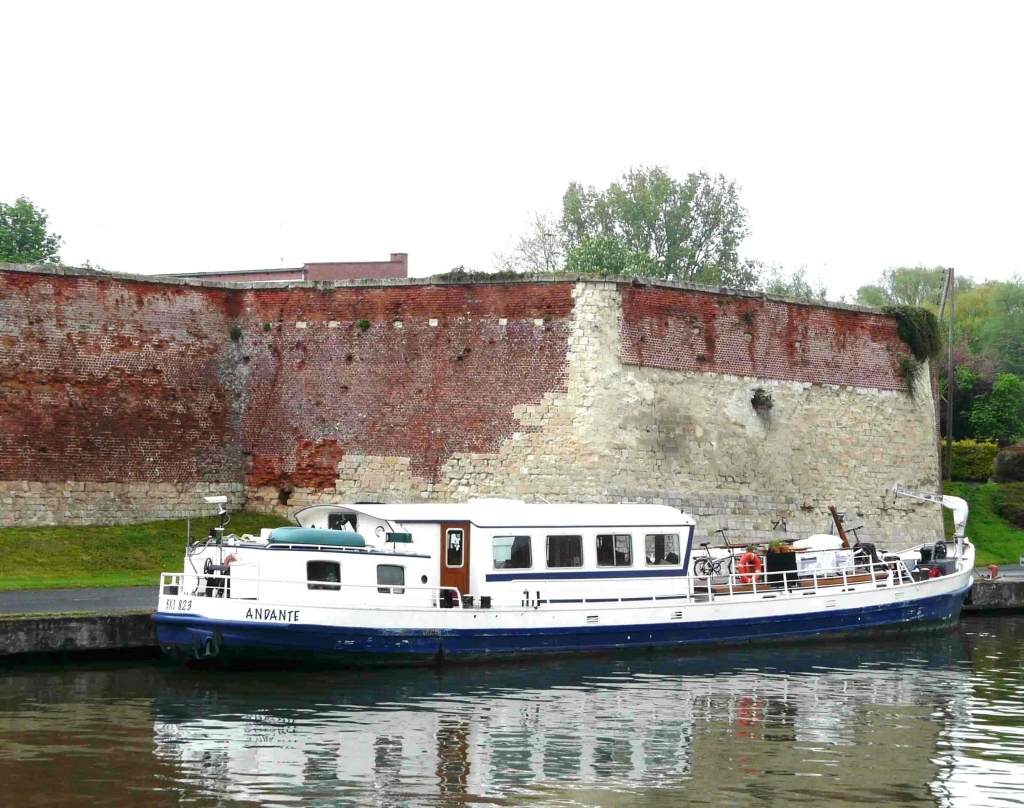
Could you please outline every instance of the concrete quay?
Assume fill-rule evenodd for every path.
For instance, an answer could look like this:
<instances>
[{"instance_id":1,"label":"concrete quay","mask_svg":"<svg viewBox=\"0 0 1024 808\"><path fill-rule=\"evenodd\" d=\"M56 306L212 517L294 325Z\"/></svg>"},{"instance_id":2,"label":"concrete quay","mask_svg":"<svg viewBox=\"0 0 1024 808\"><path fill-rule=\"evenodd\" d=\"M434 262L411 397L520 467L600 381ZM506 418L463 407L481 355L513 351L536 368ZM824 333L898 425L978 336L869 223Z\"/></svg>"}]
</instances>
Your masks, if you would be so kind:
<instances>
[{"instance_id":1,"label":"concrete quay","mask_svg":"<svg viewBox=\"0 0 1024 808\"><path fill-rule=\"evenodd\" d=\"M153 651L157 648L155 630L151 616L157 600L158 587L127 587L123 588L100 588L0 591L0 660L59 655L112 654Z\"/></svg>"},{"instance_id":2,"label":"concrete quay","mask_svg":"<svg viewBox=\"0 0 1024 808\"><path fill-rule=\"evenodd\" d=\"M113 653L153 650L157 647L155 625L151 616L153 611L110 614L9 616L0 619L0 659L55 655L95 653Z\"/></svg>"},{"instance_id":3,"label":"concrete quay","mask_svg":"<svg viewBox=\"0 0 1024 808\"><path fill-rule=\"evenodd\" d=\"M1024 609L1024 568L1018 565L999 566L998 578L992 579L984 577L974 579L969 601L964 607L964 612L982 612Z\"/></svg>"}]
</instances>

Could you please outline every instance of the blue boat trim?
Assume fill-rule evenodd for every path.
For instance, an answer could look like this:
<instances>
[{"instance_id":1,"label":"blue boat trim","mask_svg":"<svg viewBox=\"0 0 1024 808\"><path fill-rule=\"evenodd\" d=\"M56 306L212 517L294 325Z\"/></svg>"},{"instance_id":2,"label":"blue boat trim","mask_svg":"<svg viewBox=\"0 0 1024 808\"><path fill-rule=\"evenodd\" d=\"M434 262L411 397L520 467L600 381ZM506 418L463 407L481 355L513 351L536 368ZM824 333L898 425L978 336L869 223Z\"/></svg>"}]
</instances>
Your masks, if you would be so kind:
<instances>
[{"instance_id":1,"label":"blue boat trim","mask_svg":"<svg viewBox=\"0 0 1024 808\"><path fill-rule=\"evenodd\" d=\"M818 610L803 614L729 620L689 622L679 620L621 626L592 624L571 627L448 629L385 629L278 623L211 620L193 615L154 613L159 643L165 648L187 650L212 642L225 652L274 656L291 653L339 654L345 656L381 655L397 660L404 658L451 658L553 652L575 652L803 638L892 627L915 628L956 621L969 586L957 592L864 608Z\"/></svg>"},{"instance_id":2,"label":"blue boat trim","mask_svg":"<svg viewBox=\"0 0 1024 808\"><path fill-rule=\"evenodd\" d=\"M497 582L523 580L548 580L554 582L565 580L594 579L652 578L659 577L685 577L685 567L681 566L663 567L649 567L640 569L608 571L588 571L584 570L563 572L556 570L548 570L541 572L526 572L490 573L486 575L486 582Z\"/></svg>"}]
</instances>

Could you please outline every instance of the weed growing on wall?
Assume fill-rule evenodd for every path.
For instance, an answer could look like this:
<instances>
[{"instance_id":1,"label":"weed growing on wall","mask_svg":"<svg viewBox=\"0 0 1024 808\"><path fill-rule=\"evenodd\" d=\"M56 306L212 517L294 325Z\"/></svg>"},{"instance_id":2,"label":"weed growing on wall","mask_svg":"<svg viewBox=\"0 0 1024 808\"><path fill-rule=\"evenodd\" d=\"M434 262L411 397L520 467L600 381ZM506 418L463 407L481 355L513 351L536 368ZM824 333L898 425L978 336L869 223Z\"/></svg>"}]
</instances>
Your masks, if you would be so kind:
<instances>
[{"instance_id":1,"label":"weed growing on wall","mask_svg":"<svg viewBox=\"0 0 1024 808\"><path fill-rule=\"evenodd\" d=\"M886 307L882 310L896 321L899 336L910 349L911 353L919 363L938 356L943 346L938 321L934 314L926 309L914 306L899 305Z\"/></svg>"},{"instance_id":2,"label":"weed growing on wall","mask_svg":"<svg viewBox=\"0 0 1024 808\"><path fill-rule=\"evenodd\" d=\"M883 308L884 312L895 320L900 338L910 348L911 356L901 360L897 370L907 385L908 393L913 394L922 364L929 359L937 358L943 345L938 321L934 314L928 310L920 307L904 305L896 305Z\"/></svg>"}]
</instances>

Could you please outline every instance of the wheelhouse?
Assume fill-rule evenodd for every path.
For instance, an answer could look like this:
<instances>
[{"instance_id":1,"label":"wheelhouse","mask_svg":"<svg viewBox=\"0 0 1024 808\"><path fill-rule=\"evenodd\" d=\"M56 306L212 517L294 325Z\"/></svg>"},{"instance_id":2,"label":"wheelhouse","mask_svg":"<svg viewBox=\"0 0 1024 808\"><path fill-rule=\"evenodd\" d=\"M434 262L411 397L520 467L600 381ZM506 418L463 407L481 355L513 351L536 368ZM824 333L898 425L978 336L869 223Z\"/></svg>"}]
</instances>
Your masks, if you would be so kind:
<instances>
[{"instance_id":1,"label":"wheelhouse","mask_svg":"<svg viewBox=\"0 0 1024 808\"><path fill-rule=\"evenodd\" d=\"M572 587L585 594L591 590L656 577L685 577L688 568L695 521L675 508L651 505L571 505L527 504L518 500L474 500L464 504L404 504L316 505L295 514L299 525L311 531L352 531L365 537L370 548L398 556L430 559L416 568L424 570L418 584L458 591L461 601L483 605L523 601L523 592L539 600L538 589Z\"/></svg>"}]
</instances>

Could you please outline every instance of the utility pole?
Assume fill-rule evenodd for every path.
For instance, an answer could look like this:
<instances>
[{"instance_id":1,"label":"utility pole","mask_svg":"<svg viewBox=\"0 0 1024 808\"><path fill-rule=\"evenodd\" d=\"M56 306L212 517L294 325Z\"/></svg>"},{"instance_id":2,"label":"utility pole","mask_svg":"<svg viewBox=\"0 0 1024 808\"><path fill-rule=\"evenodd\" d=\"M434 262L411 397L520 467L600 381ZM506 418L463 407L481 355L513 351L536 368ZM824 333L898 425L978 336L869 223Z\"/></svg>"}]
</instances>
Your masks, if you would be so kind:
<instances>
[{"instance_id":1,"label":"utility pole","mask_svg":"<svg viewBox=\"0 0 1024 808\"><path fill-rule=\"evenodd\" d=\"M954 363L954 327L955 305L955 283L954 270L951 266L948 271L948 287L949 309L947 388L947 442L946 475L947 481L951 481L952 467L953 418L953 401L956 389L956 381Z\"/></svg>"}]
</instances>

